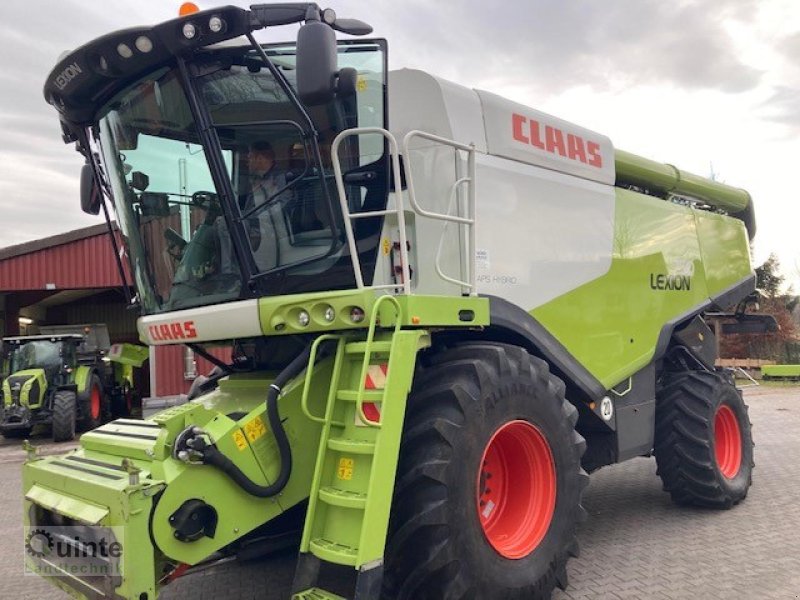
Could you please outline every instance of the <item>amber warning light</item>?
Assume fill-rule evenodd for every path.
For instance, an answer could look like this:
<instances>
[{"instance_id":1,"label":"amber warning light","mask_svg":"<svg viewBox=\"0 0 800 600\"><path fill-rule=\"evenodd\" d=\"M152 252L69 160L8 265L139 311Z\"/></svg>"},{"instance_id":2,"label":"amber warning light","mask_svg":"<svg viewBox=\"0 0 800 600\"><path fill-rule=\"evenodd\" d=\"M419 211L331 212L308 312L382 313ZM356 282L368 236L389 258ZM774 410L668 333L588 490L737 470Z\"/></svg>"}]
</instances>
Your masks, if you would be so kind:
<instances>
[{"instance_id":1,"label":"amber warning light","mask_svg":"<svg viewBox=\"0 0 800 600\"><path fill-rule=\"evenodd\" d=\"M195 3L191 2L185 2L180 6L179 11L179 16L183 17L192 14L199 12L199 7Z\"/></svg>"}]
</instances>

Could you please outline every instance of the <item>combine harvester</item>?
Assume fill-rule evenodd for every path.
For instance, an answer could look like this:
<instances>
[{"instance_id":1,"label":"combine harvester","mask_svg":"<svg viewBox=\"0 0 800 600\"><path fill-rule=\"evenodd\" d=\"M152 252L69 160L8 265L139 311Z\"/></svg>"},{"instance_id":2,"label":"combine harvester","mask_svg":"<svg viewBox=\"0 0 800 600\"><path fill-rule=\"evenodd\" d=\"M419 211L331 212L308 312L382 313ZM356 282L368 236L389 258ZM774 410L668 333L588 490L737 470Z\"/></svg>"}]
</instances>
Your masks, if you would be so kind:
<instances>
[{"instance_id":1,"label":"combine harvester","mask_svg":"<svg viewBox=\"0 0 800 600\"><path fill-rule=\"evenodd\" d=\"M80 448L65 456L30 459L24 467L25 524L95 525L95 536L124 532L124 551L110 560L118 575L62 575L51 582L79 597L153 600L164 585L200 564L295 539L299 553L292 593L295 598L337 599L317 581L321 563L345 564L357 573L350 598L545 598L567 584L566 563L577 552L576 527L586 514L580 503L589 470L654 453L665 488L677 503L729 508L744 499L751 484L753 449L746 407L730 376L715 369L714 335L703 320L704 311L737 303L755 290L747 242L754 232L753 206L748 193L616 150L607 137L484 91L472 90L411 69L388 73L385 39L335 38L335 31L362 37L371 27L308 3L200 10L157 25L109 33L64 56L44 86L46 99L59 113L65 138L85 157L81 206L91 214L111 205L121 230L142 313L140 338L149 345L186 344L206 356L205 345L234 342L234 360L195 385L190 401L142 421L119 419L83 435ZM296 44L260 45L253 31L300 23ZM254 177L250 151L266 152L271 169Z\"/></svg>"}]
</instances>

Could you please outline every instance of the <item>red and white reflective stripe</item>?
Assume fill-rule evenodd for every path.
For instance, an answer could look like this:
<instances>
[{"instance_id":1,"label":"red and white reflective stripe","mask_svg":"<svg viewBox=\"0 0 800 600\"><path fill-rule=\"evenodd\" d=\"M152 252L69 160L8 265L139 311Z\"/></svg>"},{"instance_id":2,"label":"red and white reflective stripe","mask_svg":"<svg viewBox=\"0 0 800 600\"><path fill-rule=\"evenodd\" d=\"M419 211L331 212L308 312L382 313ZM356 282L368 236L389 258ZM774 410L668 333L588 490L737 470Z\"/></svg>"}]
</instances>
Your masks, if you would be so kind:
<instances>
[{"instance_id":1,"label":"red and white reflective stripe","mask_svg":"<svg viewBox=\"0 0 800 600\"><path fill-rule=\"evenodd\" d=\"M380 364L378 365L369 365L365 379L365 390L379 390L385 388L388 368L388 364ZM380 421L380 410L376 403L368 402L364 402L362 406L365 417L370 421L376 423ZM367 426L357 414L355 421L356 426Z\"/></svg>"},{"instance_id":2,"label":"red and white reflective stripe","mask_svg":"<svg viewBox=\"0 0 800 600\"><path fill-rule=\"evenodd\" d=\"M369 365L367 371L365 382L365 389L369 390L384 389L387 377L388 364L381 364L379 365Z\"/></svg>"}]
</instances>

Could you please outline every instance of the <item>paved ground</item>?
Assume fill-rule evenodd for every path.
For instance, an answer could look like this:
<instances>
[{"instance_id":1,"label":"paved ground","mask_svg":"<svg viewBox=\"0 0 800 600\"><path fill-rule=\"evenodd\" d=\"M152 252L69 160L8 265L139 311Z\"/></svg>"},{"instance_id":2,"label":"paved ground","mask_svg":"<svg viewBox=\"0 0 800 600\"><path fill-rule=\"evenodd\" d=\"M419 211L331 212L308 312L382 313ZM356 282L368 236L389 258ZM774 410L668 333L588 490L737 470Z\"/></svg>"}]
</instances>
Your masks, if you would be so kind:
<instances>
[{"instance_id":1,"label":"paved ground","mask_svg":"<svg viewBox=\"0 0 800 600\"><path fill-rule=\"evenodd\" d=\"M653 459L638 459L593 473L584 501L590 515L580 532L582 556L569 562L570 586L566 592L557 592L552 600L610 600L771 599L800 599L800 453L800 388L761 388L746 390L757 447L754 485L746 502L727 512L674 507L660 486ZM19 466L23 456L16 443L0 443L0 502L7 508L0 517L0 539L7 540L0 549L0 599L29 600L66 600L64 596L37 578L22 576L21 521ZM285 557L270 564L258 563L226 565L182 578L161 594L161 600L202 600L286 598L293 567L291 557Z\"/></svg>"}]
</instances>

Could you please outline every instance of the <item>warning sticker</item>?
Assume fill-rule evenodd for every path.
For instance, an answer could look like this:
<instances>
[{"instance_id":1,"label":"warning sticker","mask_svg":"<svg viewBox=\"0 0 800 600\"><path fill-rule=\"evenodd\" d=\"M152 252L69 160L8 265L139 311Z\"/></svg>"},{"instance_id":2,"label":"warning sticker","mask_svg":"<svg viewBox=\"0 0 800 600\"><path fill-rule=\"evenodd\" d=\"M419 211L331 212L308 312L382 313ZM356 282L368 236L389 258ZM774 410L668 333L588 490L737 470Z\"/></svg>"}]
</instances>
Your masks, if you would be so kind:
<instances>
[{"instance_id":1,"label":"warning sticker","mask_svg":"<svg viewBox=\"0 0 800 600\"><path fill-rule=\"evenodd\" d=\"M245 425L245 431L247 438L250 442L254 442L264 435L266 432L266 427L261 417L256 417Z\"/></svg>"},{"instance_id":2,"label":"warning sticker","mask_svg":"<svg viewBox=\"0 0 800 600\"><path fill-rule=\"evenodd\" d=\"M354 464L354 460L351 458L343 458L345 457L339 459L337 471L337 476L339 479L348 481L353 478Z\"/></svg>"},{"instance_id":3,"label":"warning sticker","mask_svg":"<svg viewBox=\"0 0 800 600\"><path fill-rule=\"evenodd\" d=\"M367 80L363 77L358 77L356 87L357 87L357 91L362 92L366 91L368 86Z\"/></svg>"},{"instance_id":4,"label":"warning sticker","mask_svg":"<svg viewBox=\"0 0 800 600\"><path fill-rule=\"evenodd\" d=\"M389 239L385 237L382 241L382 251L384 256L388 256L391 250L391 243Z\"/></svg>"},{"instance_id":5,"label":"warning sticker","mask_svg":"<svg viewBox=\"0 0 800 600\"><path fill-rule=\"evenodd\" d=\"M245 436L241 430L236 430L233 435L233 439L238 449L242 452L247 446L247 442Z\"/></svg>"}]
</instances>

